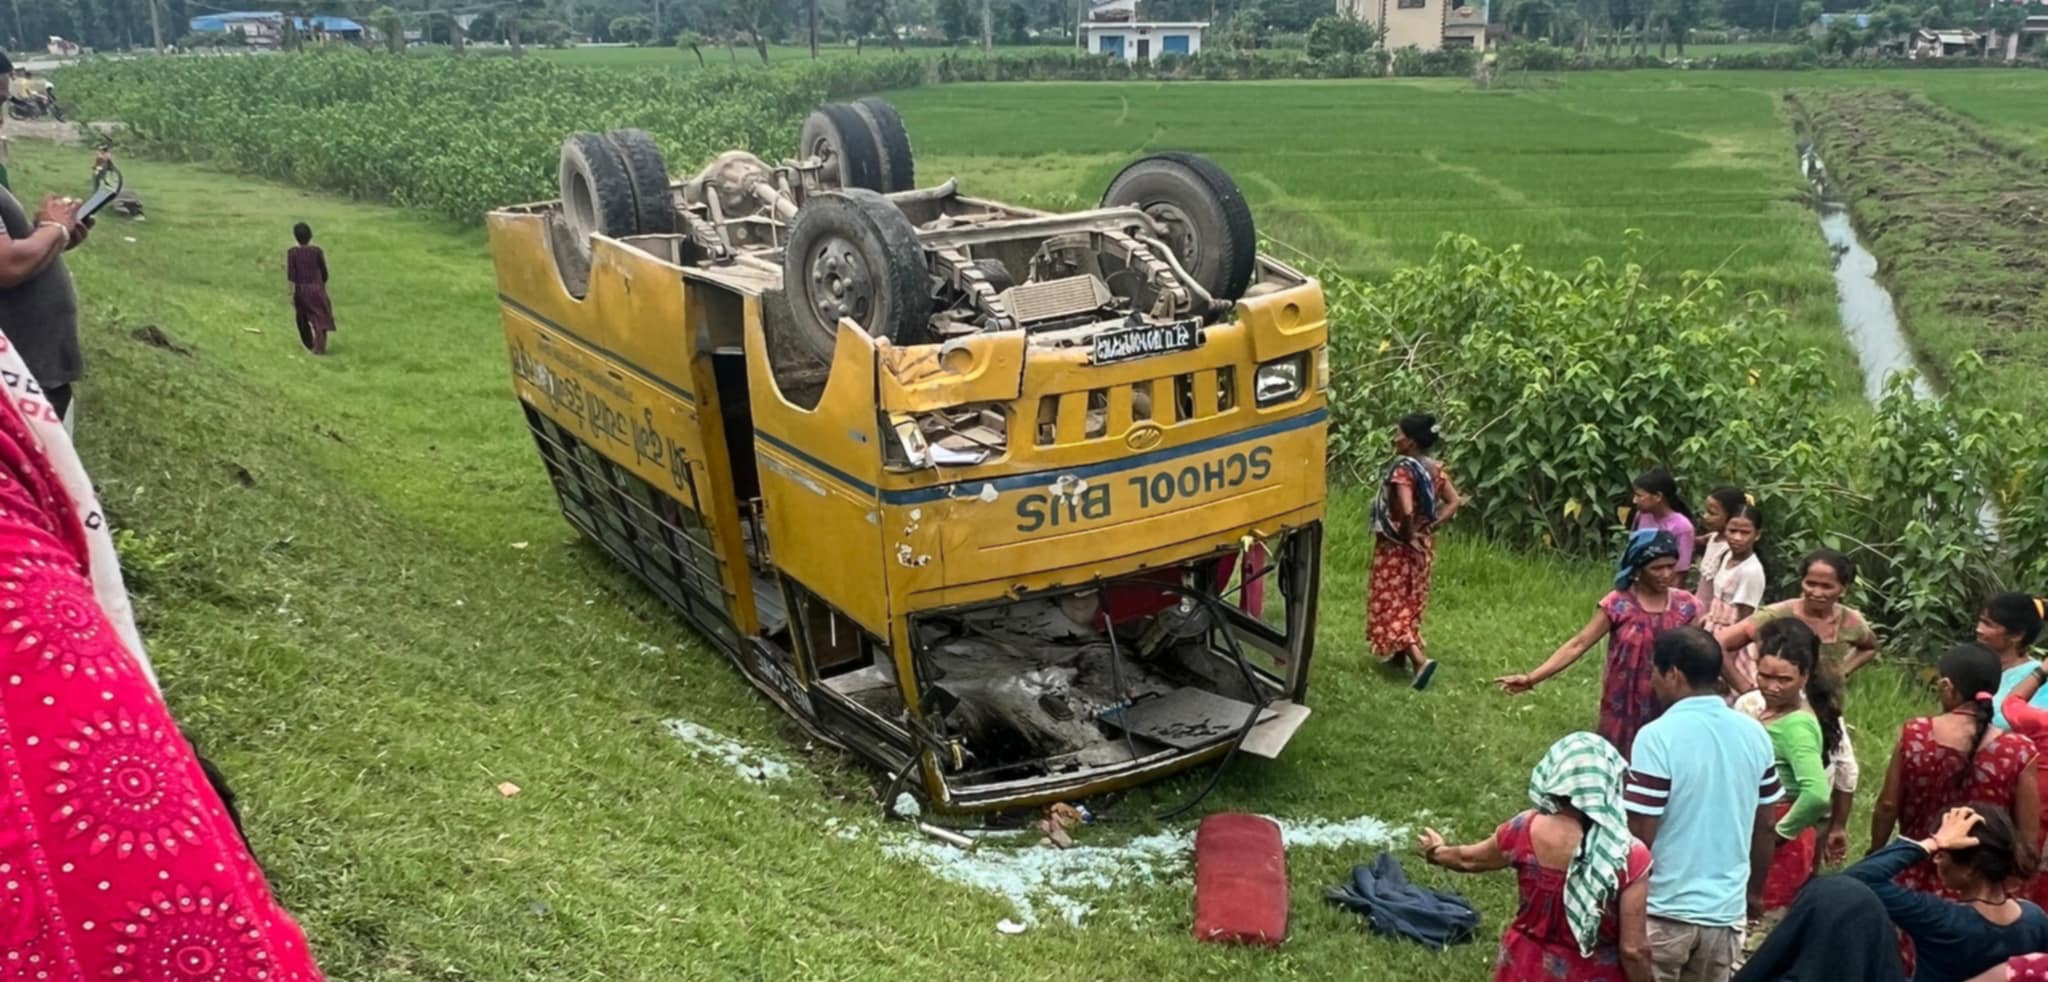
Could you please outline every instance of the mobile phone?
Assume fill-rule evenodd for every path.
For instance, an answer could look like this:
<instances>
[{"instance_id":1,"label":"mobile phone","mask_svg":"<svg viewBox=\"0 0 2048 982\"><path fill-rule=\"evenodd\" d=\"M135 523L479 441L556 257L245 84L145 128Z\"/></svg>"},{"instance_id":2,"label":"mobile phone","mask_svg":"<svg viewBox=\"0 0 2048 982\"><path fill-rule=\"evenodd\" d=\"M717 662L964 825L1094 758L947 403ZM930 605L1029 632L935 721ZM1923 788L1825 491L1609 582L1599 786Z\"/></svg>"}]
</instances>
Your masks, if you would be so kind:
<instances>
[{"instance_id":1,"label":"mobile phone","mask_svg":"<svg viewBox=\"0 0 2048 982\"><path fill-rule=\"evenodd\" d=\"M80 206L76 215L81 221L90 217L102 208L122 191L124 184L122 176L118 168L110 165L96 176L94 190Z\"/></svg>"}]
</instances>

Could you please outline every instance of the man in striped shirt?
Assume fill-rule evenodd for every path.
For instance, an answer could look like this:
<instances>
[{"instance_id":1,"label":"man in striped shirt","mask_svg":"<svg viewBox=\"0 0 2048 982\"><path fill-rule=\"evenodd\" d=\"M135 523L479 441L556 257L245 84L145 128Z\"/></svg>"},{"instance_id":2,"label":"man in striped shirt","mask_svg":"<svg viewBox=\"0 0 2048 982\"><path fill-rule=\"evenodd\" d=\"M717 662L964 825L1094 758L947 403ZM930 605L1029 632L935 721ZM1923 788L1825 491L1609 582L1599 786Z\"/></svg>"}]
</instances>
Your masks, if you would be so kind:
<instances>
[{"instance_id":1,"label":"man in striped shirt","mask_svg":"<svg viewBox=\"0 0 2048 982\"><path fill-rule=\"evenodd\" d=\"M1763 886L1775 844L1773 806L1782 796L1769 737L1759 723L1729 707L1718 692L1722 657L1714 637L1694 627L1660 632L1653 645L1654 690L1666 710L1635 737L1624 798L1632 833L1651 847L1653 858L1648 901L1648 931L1656 982L1725 982L1731 977L1745 921L1760 911Z\"/></svg>"}]
</instances>

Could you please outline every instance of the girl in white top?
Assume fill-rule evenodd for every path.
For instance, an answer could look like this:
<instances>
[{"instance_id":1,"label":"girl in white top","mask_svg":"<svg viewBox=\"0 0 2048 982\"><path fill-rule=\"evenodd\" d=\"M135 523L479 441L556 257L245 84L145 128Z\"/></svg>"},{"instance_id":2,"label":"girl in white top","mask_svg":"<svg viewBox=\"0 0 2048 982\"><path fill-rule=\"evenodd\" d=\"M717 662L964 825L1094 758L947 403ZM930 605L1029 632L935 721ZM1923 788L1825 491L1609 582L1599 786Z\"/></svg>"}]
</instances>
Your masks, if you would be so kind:
<instances>
[{"instance_id":1,"label":"girl in white top","mask_svg":"<svg viewBox=\"0 0 2048 982\"><path fill-rule=\"evenodd\" d=\"M1714 593L1708 597L1703 626L1711 632L1718 632L1749 617L1761 602L1766 586L1765 572L1754 551L1764 522L1756 506L1745 503L1734 508L1725 522L1722 537L1728 548L1727 559L1713 583ZM1755 688L1756 646L1751 643L1728 655L1724 671L1724 680L1730 692L1741 695Z\"/></svg>"},{"instance_id":2,"label":"girl in white top","mask_svg":"<svg viewBox=\"0 0 2048 982\"><path fill-rule=\"evenodd\" d=\"M1723 486L1714 489L1708 497L1701 518L1701 525L1708 533L1701 541L1702 552L1696 568L1698 577L1694 594L1704 601L1712 601L1714 580L1726 564L1728 548L1723 533L1728 514L1749 501L1745 492L1738 488Z\"/></svg>"}]
</instances>

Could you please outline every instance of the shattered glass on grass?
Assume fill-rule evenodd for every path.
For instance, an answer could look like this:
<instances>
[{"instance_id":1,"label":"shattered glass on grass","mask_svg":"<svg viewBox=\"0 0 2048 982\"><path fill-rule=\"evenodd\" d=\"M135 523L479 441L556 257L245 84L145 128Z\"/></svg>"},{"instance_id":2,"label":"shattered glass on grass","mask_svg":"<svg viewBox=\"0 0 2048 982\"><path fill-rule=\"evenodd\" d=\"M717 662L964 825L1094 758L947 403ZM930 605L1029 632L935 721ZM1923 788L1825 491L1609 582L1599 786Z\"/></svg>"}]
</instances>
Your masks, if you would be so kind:
<instances>
[{"instance_id":1,"label":"shattered glass on grass","mask_svg":"<svg viewBox=\"0 0 2048 982\"><path fill-rule=\"evenodd\" d=\"M1194 832L1187 830L1144 834L1114 845L1079 844L1065 850L1038 845L1035 833L968 833L981 842L978 849L967 851L919 836L915 831L893 826L882 847L890 857L915 862L945 881L995 894L1008 900L1022 924L1035 926L1049 916L1078 927L1096 909L1086 898L1120 889L1186 882ZM1365 845L1386 846L1404 839L1408 830L1368 815L1339 821L1323 820L1279 821L1288 849L1331 849ZM1099 836L1106 830L1094 825L1090 831Z\"/></svg>"},{"instance_id":2,"label":"shattered glass on grass","mask_svg":"<svg viewBox=\"0 0 2048 982\"><path fill-rule=\"evenodd\" d=\"M686 744L694 755L721 763L743 778L756 783L787 781L792 775L791 765L770 755L687 720L670 718L662 723L666 731Z\"/></svg>"}]
</instances>

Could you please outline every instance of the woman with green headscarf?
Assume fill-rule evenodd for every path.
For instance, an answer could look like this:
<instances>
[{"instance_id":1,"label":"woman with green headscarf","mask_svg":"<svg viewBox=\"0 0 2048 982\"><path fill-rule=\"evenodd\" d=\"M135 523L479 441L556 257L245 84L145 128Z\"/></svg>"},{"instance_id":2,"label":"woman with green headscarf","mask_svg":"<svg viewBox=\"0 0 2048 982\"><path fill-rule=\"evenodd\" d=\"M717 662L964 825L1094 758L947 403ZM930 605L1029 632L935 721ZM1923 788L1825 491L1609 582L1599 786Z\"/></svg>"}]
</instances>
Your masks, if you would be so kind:
<instances>
[{"instance_id":1,"label":"woman with green headscarf","mask_svg":"<svg viewBox=\"0 0 2048 982\"><path fill-rule=\"evenodd\" d=\"M1532 772L1528 795L1535 807L1506 822L1488 839L1462 846L1447 845L1435 829L1425 829L1419 840L1425 861L1458 872L1487 872L1512 866L1517 872L1521 901L1517 915L1503 934L1494 976L1495 982L1652 982L1652 966L1647 933L1647 898L1651 851L1630 834L1621 800L1625 761L1610 742L1592 733L1577 731L1553 745Z\"/></svg>"}]
</instances>

